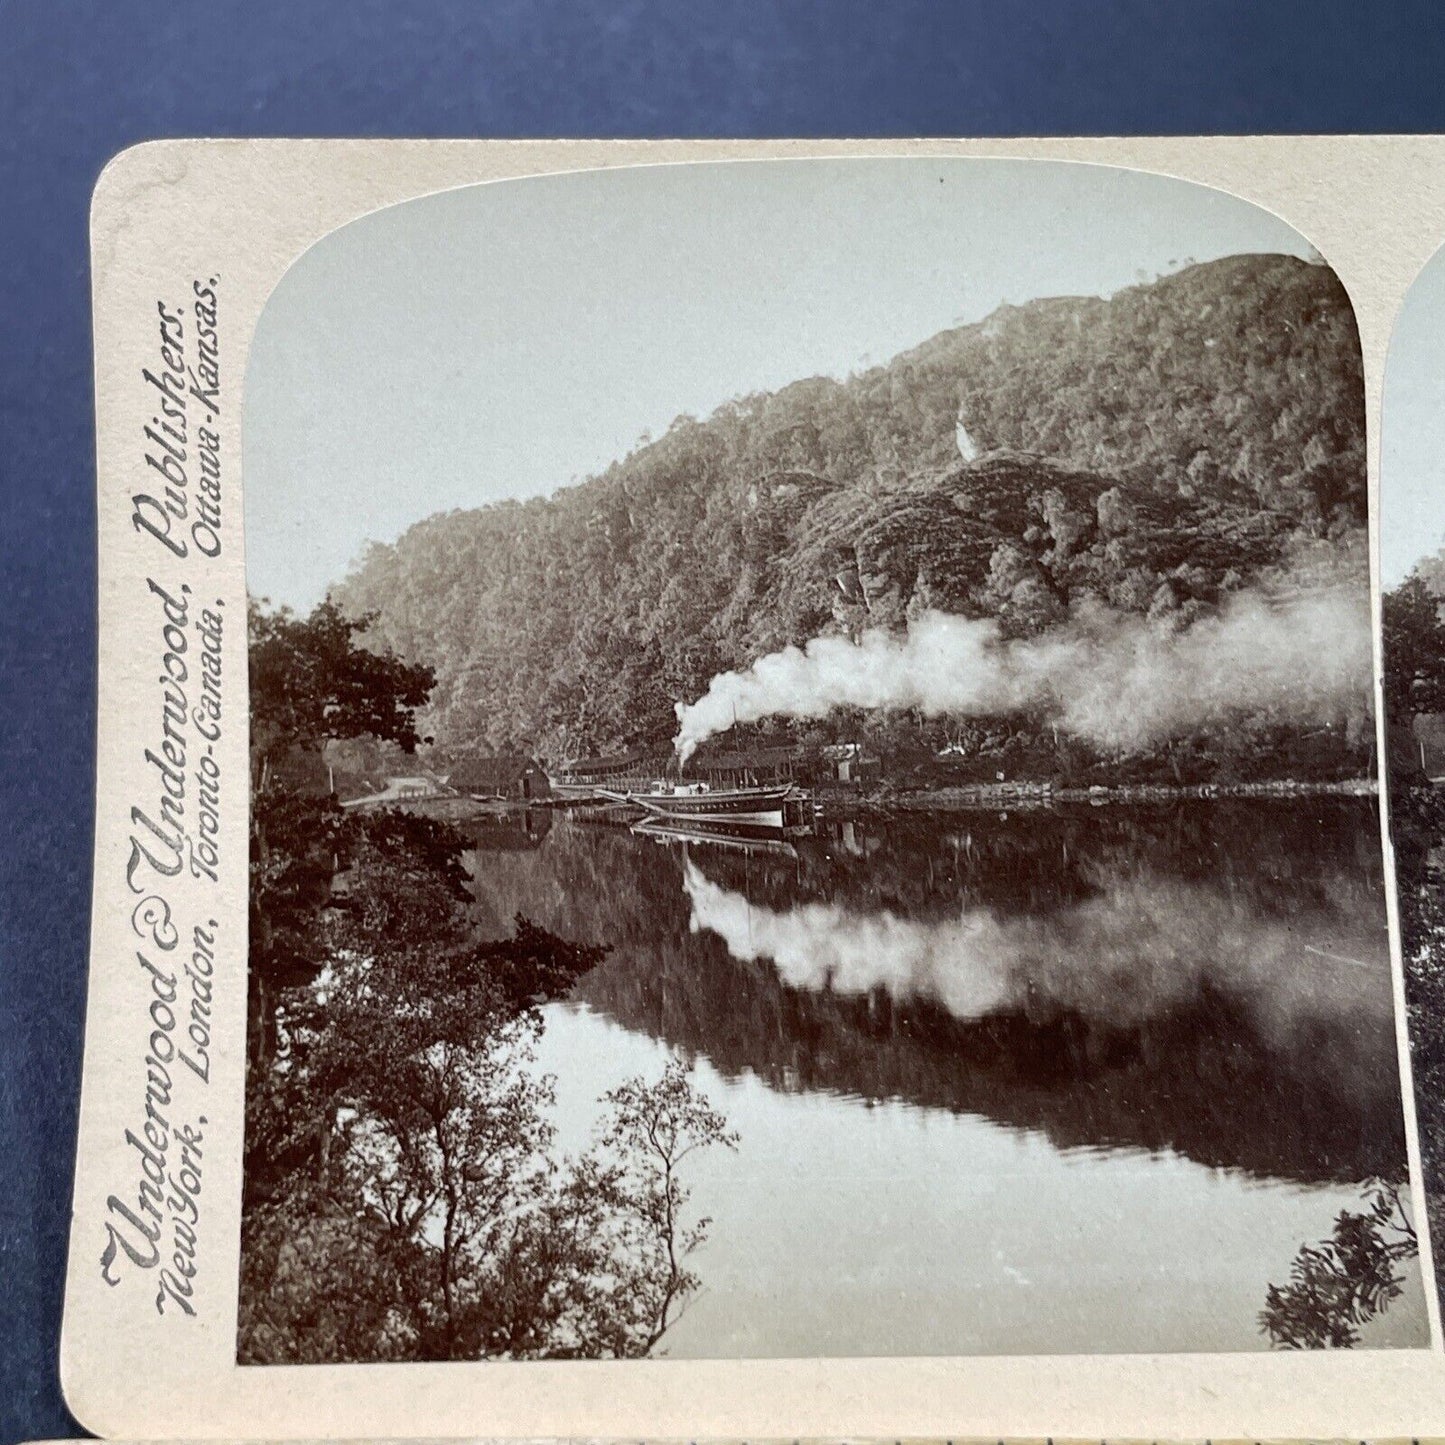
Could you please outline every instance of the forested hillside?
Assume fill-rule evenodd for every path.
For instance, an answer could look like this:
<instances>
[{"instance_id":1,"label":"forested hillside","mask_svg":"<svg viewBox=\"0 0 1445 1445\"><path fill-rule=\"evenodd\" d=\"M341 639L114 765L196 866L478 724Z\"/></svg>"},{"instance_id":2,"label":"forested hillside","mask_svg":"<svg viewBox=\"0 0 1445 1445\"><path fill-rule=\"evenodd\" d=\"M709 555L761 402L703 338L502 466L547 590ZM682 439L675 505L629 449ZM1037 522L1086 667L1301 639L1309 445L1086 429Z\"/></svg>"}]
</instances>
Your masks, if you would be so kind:
<instances>
[{"instance_id":1,"label":"forested hillside","mask_svg":"<svg viewBox=\"0 0 1445 1445\"><path fill-rule=\"evenodd\" d=\"M819 377L729 402L704 421L686 417L597 476L545 499L495 504L424 519L393 545L375 545L334 593L347 612L375 611L374 639L438 673L427 728L448 752L525 750L559 758L671 738L675 701L696 699L716 673L823 632L898 625L923 608L997 619L1011 635L1044 631L1087 597L1129 613L1203 612L1253 579L1312 555L1364 557L1351 539L1366 524L1363 395L1358 342L1346 295L1326 266L1270 255L1225 258L1102 299L1062 297L1002 308L983 322L941 333L886 364L841 382ZM963 462L955 432L960 419L981 456Z\"/></svg>"}]
</instances>

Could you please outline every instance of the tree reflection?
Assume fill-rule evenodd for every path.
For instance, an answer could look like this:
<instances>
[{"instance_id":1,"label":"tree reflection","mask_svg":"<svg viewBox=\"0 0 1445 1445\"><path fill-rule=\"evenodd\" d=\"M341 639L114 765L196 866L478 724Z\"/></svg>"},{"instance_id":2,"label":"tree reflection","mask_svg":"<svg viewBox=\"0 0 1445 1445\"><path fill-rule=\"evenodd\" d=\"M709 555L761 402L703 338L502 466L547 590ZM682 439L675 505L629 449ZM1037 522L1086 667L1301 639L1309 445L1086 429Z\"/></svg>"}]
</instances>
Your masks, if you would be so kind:
<instances>
[{"instance_id":1,"label":"tree reflection","mask_svg":"<svg viewBox=\"0 0 1445 1445\"><path fill-rule=\"evenodd\" d=\"M1311 1183L1400 1176L1405 1156L1378 846L1369 799L1230 806L1227 818L1201 807L943 815L860 821L853 831L870 846L856 854L824 836L794 840L797 859L643 841L623 829L559 818L541 849L477 862L475 917L493 932L520 910L567 935L605 937L616 947L578 981L572 997L630 1029L707 1060L726 1078L751 1076L784 1093L829 1093L981 1115L1011 1128L1043 1131L1059 1148L1165 1148L1210 1166ZM1270 1110L1239 1110L1239 1097L1269 1097Z\"/></svg>"},{"instance_id":2,"label":"tree reflection","mask_svg":"<svg viewBox=\"0 0 1445 1445\"><path fill-rule=\"evenodd\" d=\"M1365 1212L1340 1211L1331 1236L1317 1244L1303 1244L1292 1263L1288 1284L1268 1286L1265 1308L1259 1314L1260 1327L1275 1347L1293 1349L1352 1348L1360 1342L1360 1329L1387 1309L1403 1292L1405 1277L1397 1267L1418 1255L1417 1235L1399 1184L1376 1180L1365 1190Z\"/></svg>"}]
</instances>

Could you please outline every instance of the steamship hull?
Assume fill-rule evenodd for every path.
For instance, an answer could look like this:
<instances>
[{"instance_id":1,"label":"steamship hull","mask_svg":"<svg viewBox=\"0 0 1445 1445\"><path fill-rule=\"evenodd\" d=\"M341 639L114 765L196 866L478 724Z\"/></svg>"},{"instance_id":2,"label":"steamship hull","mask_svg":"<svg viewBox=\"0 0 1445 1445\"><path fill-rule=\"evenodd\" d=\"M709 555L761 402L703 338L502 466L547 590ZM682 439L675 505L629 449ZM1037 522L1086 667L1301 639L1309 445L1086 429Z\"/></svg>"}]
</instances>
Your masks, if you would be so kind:
<instances>
[{"instance_id":1,"label":"steamship hull","mask_svg":"<svg viewBox=\"0 0 1445 1445\"><path fill-rule=\"evenodd\" d=\"M657 817L707 824L742 824L779 828L794 820L807 801L807 795L790 785L673 794L630 792L624 793L598 789L598 795L637 807Z\"/></svg>"}]
</instances>

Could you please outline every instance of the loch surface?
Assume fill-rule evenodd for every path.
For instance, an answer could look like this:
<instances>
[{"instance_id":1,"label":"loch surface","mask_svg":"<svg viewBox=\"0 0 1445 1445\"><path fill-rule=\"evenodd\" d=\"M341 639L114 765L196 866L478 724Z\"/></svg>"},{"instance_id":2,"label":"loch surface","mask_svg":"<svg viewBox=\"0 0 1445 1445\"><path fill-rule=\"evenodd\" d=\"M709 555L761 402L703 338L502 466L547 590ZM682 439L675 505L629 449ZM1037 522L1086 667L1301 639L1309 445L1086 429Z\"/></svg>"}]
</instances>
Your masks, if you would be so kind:
<instances>
[{"instance_id":1,"label":"loch surface","mask_svg":"<svg viewBox=\"0 0 1445 1445\"><path fill-rule=\"evenodd\" d=\"M1202 1351L1267 1349L1258 1319L1269 1284L1284 1284L1298 1248L1327 1238L1341 1209L1360 1209L1370 1179L1404 1179L1406 1157L1375 800L1332 798L978 811L821 823L807 836L734 844L635 835L621 815L535 810L473 825L476 919L500 936L518 912L567 937L611 948L565 1001L547 1006L537 1063L556 1077L559 1149L586 1148L605 1090L680 1055L740 1140L687 1161L690 1215L711 1217L710 1237L691 1259L702 1288L662 1344L670 1357ZM1362 1331L1365 1347L1418 1346L1428 1342L1423 1291L1412 1259L1402 1296Z\"/></svg>"}]
</instances>

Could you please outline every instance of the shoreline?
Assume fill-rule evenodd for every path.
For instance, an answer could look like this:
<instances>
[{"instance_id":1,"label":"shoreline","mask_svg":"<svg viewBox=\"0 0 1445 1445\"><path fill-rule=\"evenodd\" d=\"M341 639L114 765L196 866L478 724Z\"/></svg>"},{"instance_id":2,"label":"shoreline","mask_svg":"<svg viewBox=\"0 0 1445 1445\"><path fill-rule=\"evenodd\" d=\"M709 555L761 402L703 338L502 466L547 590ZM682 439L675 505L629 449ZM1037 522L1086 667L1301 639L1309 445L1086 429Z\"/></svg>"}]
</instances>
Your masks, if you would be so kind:
<instances>
[{"instance_id":1,"label":"shoreline","mask_svg":"<svg viewBox=\"0 0 1445 1445\"><path fill-rule=\"evenodd\" d=\"M1058 804L1086 803L1094 805L1261 798L1293 799L1315 797L1377 797L1378 780L1370 778L1317 782L1286 780L1230 784L1200 784L1188 785L1142 784L1096 785L1089 787L1055 787L1046 783L988 783L922 788L905 792L831 797L825 794L816 799L820 812L837 814L852 811L928 811L988 807L1046 807Z\"/></svg>"},{"instance_id":2,"label":"shoreline","mask_svg":"<svg viewBox=\"0 0 1445 1445\"><path fill-rule=\"evenodd\" d=\"M826 816L1008 808L1045 808L1060 805L1127 805L1202 800L1376 797L1380 789L1377 779L1358 778L1317 782L1282 780L1228 784L1128 784L1061 787L1035 782L957 784L898 790L843 791L823 788L813 791L817 813ZM464 800L452 796L405 800L401 807L458 821L474 817L498 817L537 808L566 812L612 805L593 798L552 798L533 800Z\"/></svg>"}]
</instances>

